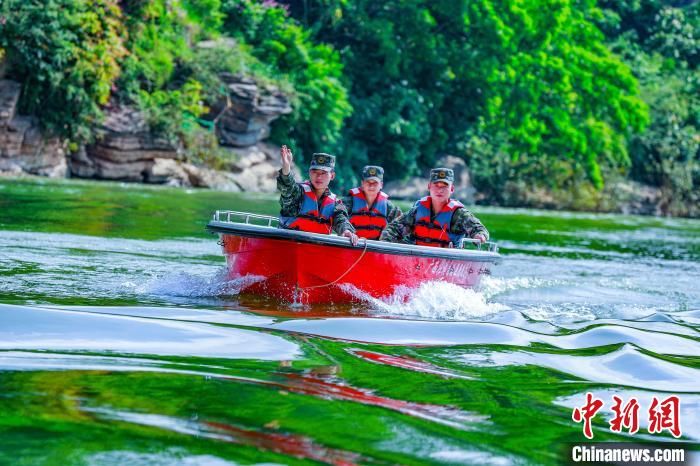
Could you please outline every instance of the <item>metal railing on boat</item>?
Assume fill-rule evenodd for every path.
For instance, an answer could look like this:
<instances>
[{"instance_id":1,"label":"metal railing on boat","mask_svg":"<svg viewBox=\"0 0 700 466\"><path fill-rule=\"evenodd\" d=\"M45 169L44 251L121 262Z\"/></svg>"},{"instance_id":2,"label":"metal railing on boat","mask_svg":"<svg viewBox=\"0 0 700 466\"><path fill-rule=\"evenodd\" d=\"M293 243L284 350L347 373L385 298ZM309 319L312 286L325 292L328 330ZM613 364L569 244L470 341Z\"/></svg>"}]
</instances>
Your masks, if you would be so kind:
<instances>
[{"instance_id":1,"label":"metal railing on boat","mask_svg":"<svg viewBox=\"0 0 700 466\"><path fill-rule=\"evenodd\" d=\"M234 223L254 225L273 227L273 221L275 227L279 225L279 218L271 216L238 211L217 211L212 216L213 221L224 223ZM479 240L469 238L464 238L461 243L456 249L468 249L473 245L477 249L497 253L499 249L497 243L488 241L482 244Z\"/></svg>"},{"instance_id":2,"label":"metal railing on boat","mask_svg":"<svg viewBox=\"0 0 700 466\"><path fill-rule=\"evenodd\" d=\"M246 212L234 211L217 211L213 215L212 220L214 221L228 223L242 223L247 224L258 225L261 223L254 223L258 221L262 223L266 222L268 227L272 227L274 222L279 225L279 219L276 217Z\"/></svg>"},{"instance_id":3,"label":"metal railing on boat","mask_svg":"<svg viewBox=\"0 0 700 466\"><path fill-rule=\"evenodd\" d=\"M467 249L468 245L472 245L476 247L476 249L480 250L484 250L491 252L498 252L498 247L497 243L491 242L489 241L482 243L479 240L470 238L463 238L462 243L460 249Z\"/></svg>"}]
</instances>

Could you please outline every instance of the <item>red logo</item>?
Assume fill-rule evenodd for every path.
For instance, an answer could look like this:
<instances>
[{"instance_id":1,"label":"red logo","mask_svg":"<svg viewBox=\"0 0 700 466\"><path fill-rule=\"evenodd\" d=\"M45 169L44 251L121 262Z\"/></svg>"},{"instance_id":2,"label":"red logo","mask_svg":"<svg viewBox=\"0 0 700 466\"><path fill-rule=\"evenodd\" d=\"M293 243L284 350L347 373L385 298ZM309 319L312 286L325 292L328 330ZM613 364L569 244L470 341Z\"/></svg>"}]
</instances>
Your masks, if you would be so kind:
<instances>
[{"instance_id":1,"label":"red logo","mask_svg":"<svg viewBox=\"0 0 700 466\"><path fill-rule=\"evenodd\" d=\"M680 398L676 396L670 396L660 402L657 397L653 397L648 411L649 419L648 432L652 434L660 433L666 430L676 438L681 437L680 418ZM627 403L623 404L623 399L615 395L613 397L614 404L611 408L615 416L609 422L610 431L620 433L625 429L631 434L637 433L639 429L639 410L640 406L636 398L632 397ZM593 439L592 420L605 403L603 401L594 397L592 393L586 392L586 404L581 407L574 407L571 418L578 423L583 422L583 435L589 439Z\"/></svg>"},{"instance_id":2,"label":"red logo","mask_svg":"<svg viewBox=\"0 0 700 466\"><path fill-rule=\"evenodd\" d=\"M680 421L680 399L676 396L671 396L660 402L655 396L653 399L650 407L648 411L649 415L649 424L648 431L651 433L659 433L667 429L673 436L677 438L681 436Z\"/></svg>"},{"instance_id":3,"label":"red logo","mask_svg":"<svg viewBox=\"0 0 700 466\"><path fill-rule=\"evenodd\" d=\"M612 396L615 403L612 409L616 416L609 422L611 431L616 432L621 432L623 427L627 429L630 434L634 434L638 431L639 427L638 417L639 405L636 398L633 397L623 408L622 405L622 399L617 396Z\"/></svg>"},{"instance_id":4,"label":"red logo","mask_svg":"<svg viewBox=\"0 0 700 466\"><path fill-rule=\"evenodd\" d=\"M593 439L593 435L591 425L591 421L597 412L603 405L603 400L595 399L589 391L586 395L586 405L580 408L575 408L572 414L572 419L578 423L582 421L584 422L583 431L584 435L589 439Z\"/></svg>"}]
</instances>

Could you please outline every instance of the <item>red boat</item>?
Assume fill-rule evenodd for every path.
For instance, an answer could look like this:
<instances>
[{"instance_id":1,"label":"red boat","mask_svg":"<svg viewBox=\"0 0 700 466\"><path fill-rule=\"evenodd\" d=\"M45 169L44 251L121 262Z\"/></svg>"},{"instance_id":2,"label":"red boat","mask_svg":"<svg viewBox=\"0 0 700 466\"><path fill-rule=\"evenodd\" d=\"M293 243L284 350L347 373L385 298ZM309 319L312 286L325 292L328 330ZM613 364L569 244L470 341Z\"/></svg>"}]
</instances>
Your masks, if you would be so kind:
<instances>
[{"instance_id":1,"label":"red boat","mask_svg":"<svg viewBox=\"0 0 700 466\"><path fill-rule=\"evenodd\" d=\"M361 300L368 295L377 298L391 296L401 287L414 288L427 281L443 281L466 287L473 287L479 284L481 276L490 274L492 266L500 261L497 244L486 243L478 249L466 240L467 248L440 248L393 243L361 239L355 247L344 237L276 228L277 218L243 212L217 211L206 228L219 235L227 263L229 279L239 281L242 292L276 297L292 303L344 303Z\"/></svg>"}]
</instances>

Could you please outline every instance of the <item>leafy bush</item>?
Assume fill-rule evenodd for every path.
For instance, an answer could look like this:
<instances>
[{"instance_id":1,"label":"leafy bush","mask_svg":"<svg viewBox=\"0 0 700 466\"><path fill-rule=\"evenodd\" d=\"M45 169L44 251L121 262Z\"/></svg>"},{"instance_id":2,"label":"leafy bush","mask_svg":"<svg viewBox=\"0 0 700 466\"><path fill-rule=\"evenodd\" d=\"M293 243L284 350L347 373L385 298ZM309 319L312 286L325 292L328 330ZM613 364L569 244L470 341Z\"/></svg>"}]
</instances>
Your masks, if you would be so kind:
<instances>
[{"instance_id":1,"label":"leafy bush","mask_svg":"<svg viewBox=\"0 0 700 466\"><path fill-rule=\"evenodd\" d=\"M208 110L201 101L202 87L198 81L188 80L182 87L176 90L158 90L151 92L141 90L138 95L138 104L146 119L152 131L169 139L175 146L179 141L177 137L195 127L195 119Z\"/></svg>"},{"instance_id":2,"label":"leafy bush","mask_svg":"<svg viewBox=\"0 0 700 466\"><path fill-rule=\"evenodd\" d=\"M203 166L218 170L229 170L232 162L238 160L239 156L234 150L220 146L215 133L199 126L194 126L191 130L183 134L183 140L188 161L196 165Z\"/></svg>"},{"instance_id":3,"label":"leafy bush","mask_svg":"<svg viewBox=\"0 0 700 466\"><path fill-rule=\"evenodd\" d=\"M131 0L125 2L124 6L129 34L128 48L132 53L123 66L125 70L121 84L127 92L138 92L138 88L149 91L162 88L172 80L180 63L191 58L194 52L194 45L199 41L218 36L218 31L221 26L222 16L220 9L220 0Z\"/></svg>"},{"instance_id":4,"label":"leafy bush","mask_svg":"<svg viewBox=\"0 0 700 466\"><path fill-rule=\"evenodd\" d=\"M207 102L212 102L225 96L228 92L221 79L223 73L253 77L258 84L278 87L283 92L294 102L296 91L291 83L284 77L272 77L276 74L266 65L262 63L249 52L250 47L230 39L225 39L203 47L198 47L187 61L182 62L178 71L179 79L185 77L199 81L203 86L203 96Z\"/></svg>"},{"instance_id":5,"label":"leafy bush","mask_svg":"<svg viewBox=\"0 0 700 466\"><path fill-rule=\"evenodd\" d=\"M201 131L213 131L213 125L198 118L208 111L207 107L227 95L227 89L221 80L220 73L242 73L254 78L261 83L276 82L270 76L269 70L250 54L246 45L219 37L222 17L219 0L148 0L136 1L126 2L125 8L129 15L128 23L130 34L128 45L132 53L124 62L124 72L119 82L120 98L128 102L135 102L145 115L151 129L174 144L183 146L187 154L198 161L205 161L206 157L201 156L199 147L193 147L205 139L208 146L212 137L202 138ZM203 40L208 41L207 47L197 45ZM283 83L279 83L283 88L291 90Z\"/></svg>"},{"instance_id":6,"label":"leafy bush","mask_svg":"<svg viewBox=\"0 0 700 466\"><path fill-rule=\"evenodd\" d=\"M291 115L281 118L274 123L272 138L280 143L291 143L307 154L316 151L332 151L338 143L344 120L352 112L346 89L341 81L343 68L338 54L330 46L313 43L309 32L300 27L293 19L288 17L286 9L274 1L257 2L253 0L223 0L223 10L226 16L223 31L251 46L250 53L263 63L279 78L286 78L295 89L298 100L293 106L294 111Z\"/></svg>"},{"instance_id":7,"label":"leafy bush","mask_svg":"<svg viewBox=\"0 0 700 466\"><path fill-rule=\"evenodd\" d=\"M24 113L41 115L41 122L53 133L76 140L88 140L91 136L91 128L103 116L99 107L108 101L113 84L120 71L119 60L127 54L122 38L125 34L117 0L4 0L0 5L0 47L6 49L10 76L23 83L20 106Z\"/></svg>"}]
</instances>

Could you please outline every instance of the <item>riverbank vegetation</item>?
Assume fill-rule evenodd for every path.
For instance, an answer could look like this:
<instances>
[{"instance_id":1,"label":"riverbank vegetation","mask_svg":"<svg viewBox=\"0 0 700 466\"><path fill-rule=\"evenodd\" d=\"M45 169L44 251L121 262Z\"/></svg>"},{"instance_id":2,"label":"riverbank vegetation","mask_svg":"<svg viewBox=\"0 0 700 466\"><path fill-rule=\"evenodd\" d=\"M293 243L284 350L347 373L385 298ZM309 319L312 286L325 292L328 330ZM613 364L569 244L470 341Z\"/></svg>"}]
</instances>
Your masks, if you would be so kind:
<instances>
[{"instance_id":1,"label":"riverbank vegetation","mask_svg":"<svg viewBox=\"0 0 700 466\"><path fill-rule=\"evenodd\" d=\"M539 205L545 197L549 205L585 209L615 209L621 183L640 183L661 191L662 211L677 215L700 215L700 54L700 4L691 1L545 0L422 0L417 2L358 0L280 1L224 0L0 0L0 48L6 59L6 74L23 83L22 111L37 115L47 129L77 144L89 140L105 106L127 103L138 107L147 117L152 130L189 147L192 158L207 135L213 151L209 106L225 92L221 75L241 73L284 90L294 110L273 123L271 142L290 144L302 158L317 150L340 153L338 172L341 183L350 184L361 166L369 162L383 164L391 180L422 173L445 153L465 158L482 201L506 205Z\"/></svg>"}]
</instances>

